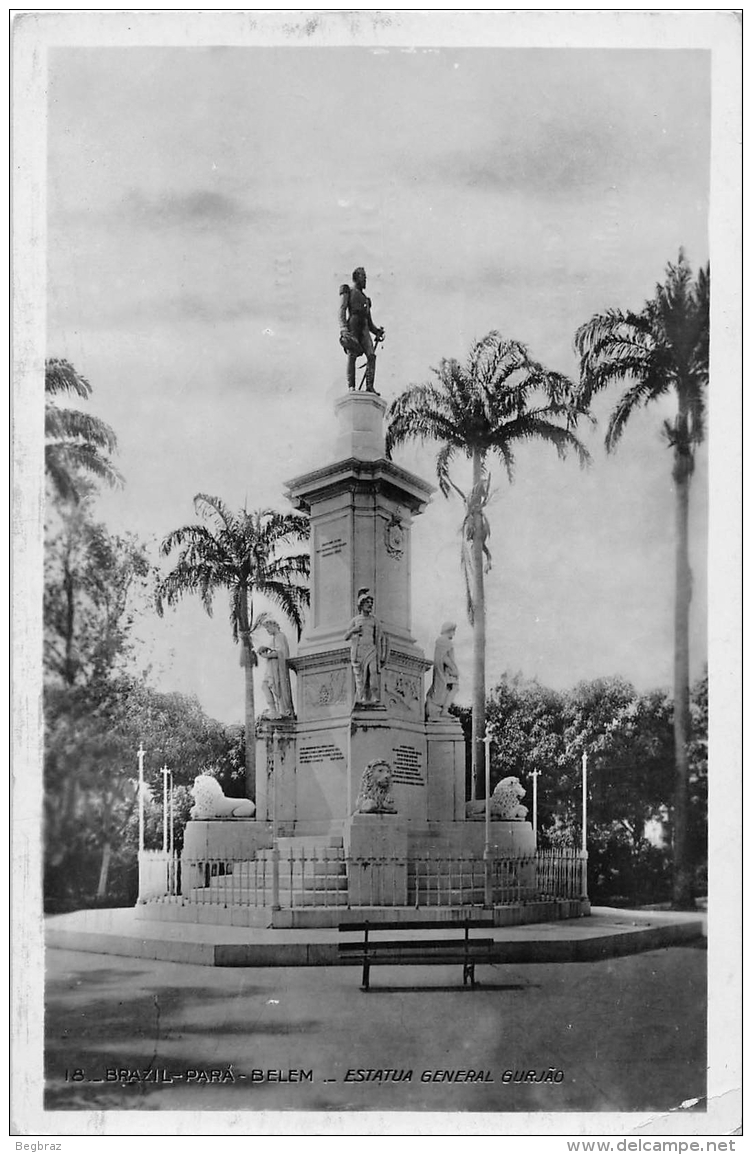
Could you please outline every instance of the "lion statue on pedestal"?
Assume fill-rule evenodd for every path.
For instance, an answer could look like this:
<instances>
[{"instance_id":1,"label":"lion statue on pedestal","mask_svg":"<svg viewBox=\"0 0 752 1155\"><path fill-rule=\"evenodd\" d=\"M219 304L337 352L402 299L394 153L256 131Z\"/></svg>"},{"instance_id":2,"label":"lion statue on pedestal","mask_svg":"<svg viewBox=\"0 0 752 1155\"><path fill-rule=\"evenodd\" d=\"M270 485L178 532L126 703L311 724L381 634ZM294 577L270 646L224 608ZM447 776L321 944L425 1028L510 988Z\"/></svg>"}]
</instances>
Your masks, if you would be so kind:
<instances>
[{"instance_id":1,"label":"lion statue on pedestal","mask_svg":"<svg viewBox=\"0 0 752 1155\"><path fill-rule=\"evenodd\" d=\"M381 760L374 760L367 765L362 776L359 793L356 800L355 813L366 814L376 814L380 813L391 814L397 813L397 807L389 791L391 783L391 768L388 762Z\"/></svg>"},{"instance_id":2,"label":"lion statue on pedestal","mask_svg":"<svg viewBox=\"0 0 752 1155\"><path fill-rule=\"evenodd\" d=\"M253 801L246 799L230 798L225 796L219 783L213 776L204 774L196 777L192 787L194 805L190 812L190 819L203 820L219 818L254 818L256 806Z\"/></svg>"},{"instance_id":3,"label":"lion statue on pedestal","mask_svg":"<svg viewBox=\"0 0 752 1155\"><path fill-rule=\"evenodd\" d=\"M525 821L529 809L519 803L524 796L525 790L517 777L510 776L501 780L493 790L490 801L490 815L492 820L515 821ZM485 799L468 802L466 806L466 819L481 820L485 818Z\"/></svg>"}]
</instances>

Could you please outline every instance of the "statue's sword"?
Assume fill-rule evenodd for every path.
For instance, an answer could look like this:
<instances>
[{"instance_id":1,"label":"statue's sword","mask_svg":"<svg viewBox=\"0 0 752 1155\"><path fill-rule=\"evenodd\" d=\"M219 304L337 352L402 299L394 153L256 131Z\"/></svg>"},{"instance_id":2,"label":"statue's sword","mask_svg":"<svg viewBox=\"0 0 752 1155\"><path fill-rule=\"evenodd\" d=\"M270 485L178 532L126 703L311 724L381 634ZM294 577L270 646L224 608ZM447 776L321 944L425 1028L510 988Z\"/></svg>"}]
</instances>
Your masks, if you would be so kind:
<instances>
[{"instance_id":1,"label":"statue's sword","mask_svg":"<svg viewBox=\"0 0 752 1155\"><path fill-rule=\"evenodd\" d=\"M384 342L385 338L377 334L374 343L374 356L378 348L379 344ZM364 373L360 383L359 389L362 390L365 383L368 371L368 362L366 357L366 365Z\"/></svg>"}]
</instances>

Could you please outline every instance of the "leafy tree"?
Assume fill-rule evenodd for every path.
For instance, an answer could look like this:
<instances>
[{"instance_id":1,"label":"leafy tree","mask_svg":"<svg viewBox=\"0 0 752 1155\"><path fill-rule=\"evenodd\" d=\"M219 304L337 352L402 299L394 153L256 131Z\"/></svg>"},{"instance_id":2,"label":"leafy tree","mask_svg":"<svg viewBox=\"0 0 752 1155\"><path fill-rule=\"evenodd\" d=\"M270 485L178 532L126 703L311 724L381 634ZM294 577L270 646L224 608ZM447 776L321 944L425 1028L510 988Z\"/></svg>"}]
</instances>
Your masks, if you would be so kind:
<instances>
[{"instance_id":1,"label":"leafy tree","mask_svg":"<svg viewBox=\"0 0 752 1155\"><path fill-rule=\"evenodd\" d=\"M583 464L590 458L573 431L578 412L572 401L572 387L568 379L532 360L525 346L494 331L473 345L466 363L444 358L434 372L438 381L411 386L391 404L388 415L387 454L409 439L432 440L442 443L435 463L441 492L448 498L451 487L460 495L466 507L463 523L463 568L468 596L468 613L474 632L472 757L474 797L483 797L485 790L483 739L485 728L485 674L486 612L484 588L484 562L488 569L492 560L487 544L490 529L486 511L490 493L489 458L496 454L512 481L515 446L538 439L552 445L562 458L572 449ZM472 466L472 487L466 495L450 478L449 468L458 455L469 459Z\"/></svg>"},{"instance_id":2,"label":"leafy tree","mask_svg":"<svg viewBox=\"0 0 752 1155\"><path fill-rule=\"evenodd\" d=\"M645 841L645 828L649 821L659 819L671 795L672 739L672 703L663 690L657 690L639 695L631 684L619 678L606 678L581 683L565 696L564 709L565 762L580 767L582 752L588 753L589 818L597 826L617 825L623 831L636 853Z\"/></svg>"},{"instance_id":3,"label":"leafy tree","mask_svg":"<svg viewBox=\"0 0 752 1155\"><path fill-rule=\"evenodd\" d=\"M708 676L707 669L692 688L690 700L691 722L691 740L688 747L689 819L688 840L690 857L695 866L695 880L698 893L707 893L707 875L708 783Z\"/></svg>"},{"instance_id":4,"label":"leafy tree","mask_svg":"<svg viewBox=\"0 0 752 1155\"><path fill-rule=\"evenodd\" d=\"M44 618L45 734L45 891L54 895L65 878L72 880L99 854L101 887L105 892L114 830L132 802L132 792L112 769L122 750L116 720L120 704L119 690L133 655L131 634L140 598L145 600L151 568L143 548L132 535L111 535L103 524L93 521L88 500L69 505L58 498L56 529L47 535L45 562Z\"/></svg>"},{"instance_id":5,"label":"leafy tree","mask_svg":"<svg viewBox=\"0 0 752 1155\"><path fill-rule=\"evenodd\" d=\"M564 736L563 695L542 685L536 680L526 680L519 674L512 677L505 674L490 693L487 708L487 718L492 737L491 782L492 789L503 777L518 777L527 790L526 804L530 810L534 773L538 772L538 811L539 827L547 827L551 821L559 795L558 784L566 764Z\"/></svg>"},{"instance_id":6,"label":"leafy tree","mask_svg":"<svg viewBox=\"0 0 752 1155\"><path fill-rule=\"evenodd\" d=\"M103 420L79 410L61 406L58 401L61 395L75 395L86 400L91 396L92 388L87 379L64 359L52 358L45 361L45 468L55 493L66 502L78 503L86 490L85 479L97 478L112 486L122 484L122 477L109 459L117 446L116 434Z\"/></svg>"},{"instance_id":7,"label":"leafy tree","mask_svg":"<svg viewBox=\"0 0 752 1155\"><path fill-rule=\"evenodd\" d=\"M96 891L98 899L134 899L138 842L137 749L142 741L145 750L144 779L152 800L146 804L147 845L162 845L162 765L172 769L177 807L175 831L178 848L191 805L190 787L197 774L220 773L233 765L238 735L204 714L196 698L176 693L159 693L142 679L125 675L83 686L49 684L45 693L45 890L48 905L90 901ZM110 884L113 870L117 873L115 885Z\"/></svg>"},{"instance_id":8,"label":"leafy tree","mask_svg":"<svg viewBox=\"0 0 752 1155\"><path fill-rule=\"evenodd\" d=\"M538 824L541 845L580 845L582 833L582 753L588 752L588 834L589 874L597 900L662 901L667 895L666 850L650 839L648 827L664 821L672 787L672 700L661 690L640 694L624 679L613 677L584 682L567 691L554 691L530 680L504 675L489 696L488 719L494 741L492 748L492 784L508 775L518 776L527 790L526 805L531 806L533 772L538 770Z\"/></svg>"},{"instance_id":9,"label":"leafy tree","mask_svg":"<svg viewBox=\"0 0 752 1155\"><path fill-rule=\"evenodd\" d=\"M234 642L240 642L245 673L246 796L255 799L255 709L253 671L257 659L252 640L252 633L261 626L267 614L254 615L254 596L263 596L278 605L301 633L303 620L302 614L309 601L307 582L310 565L309 554L284 552L309 537L309 522L303 516L266 510L233 514L219 498L200 494L193 498L196 512L211 523L185 526L167 535L162 542L161 553L166 557L174 550L180 551L176 565L158 584L157 610L162 615L165 605L174 605L187 593L198 593L208 614L212 615L214 594L221 588L230 593L230 620Z\"/></svg>"},{"instance_id":10,"label":"leafy tree","mask_svg":"<svg viewBox=\"0 0 752 1155\"><path fill-rule=\"evenodd\" d=\"M676 495L676 538L674 703L675 780L673 806L673 903L679 909L693 906L693 871L688 852L689 770L688 753L690 739L689 622L691 591L688 539L689 496L697 446L703 441L705 428L705 400L709 371L709 267L700 270L695 281L682 250L676 264L668 264L664 283L656 285L655 294L638 313L613 309L595 316L578 330L574 342L580 358L579 404L588 406L594 394L613 384L627 385L612 413L605 438L608 451L615 449L634 410L672 393L676 399L676 414L662 425L665 441L673 456L672 474Z\"/></svg>"},{"instance_id":11,"label":"leafy tree","mask_svg":"<svg viewBox=\"0 0 752 1155\"><path fill-rule=\"evenodd\" d=\"M91 684L124 668L130 656L130 637L140 598L144 603L151 569L145 549L133 535L111 535L104 525L92 520L88 502L84 500L71 507L62 507L57 529L47 534L45 557L44 621L44 667L46 676L70 686Z\"/></svg>"}]
</instances>

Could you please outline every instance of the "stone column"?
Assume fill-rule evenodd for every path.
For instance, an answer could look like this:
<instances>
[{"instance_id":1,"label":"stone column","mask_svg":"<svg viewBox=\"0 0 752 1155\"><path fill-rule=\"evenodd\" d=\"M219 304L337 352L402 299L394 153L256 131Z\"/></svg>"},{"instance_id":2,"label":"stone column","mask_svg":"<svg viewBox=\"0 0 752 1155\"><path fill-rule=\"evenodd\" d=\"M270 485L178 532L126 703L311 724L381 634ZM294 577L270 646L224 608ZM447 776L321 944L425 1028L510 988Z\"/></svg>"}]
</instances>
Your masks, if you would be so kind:
<instances>
[{"instance_id":1,"label":"stone column","mask_svg":"<svg viewBox=\"0 0 752 1155\"><path fill-rule=\"evenodd\" d=\"M354 814L345 825L344 835L346 852L349 859L349 905L354 906L405 906L407 902L407 823L400 815L384 814Z\"/></svg>"},{"instance_id":2,"label":"stone column","mask_svg":"<svg viewBox=\"0 0 752 1155\"><path fill-rule=\"evenodd\" d=\"M256 724L256 755L257 807L256 818L272 823L275 816L275 789L276 793L276 817L279 835L291 833L296 815L296 724L293 718L273 719L262 715ZM274 736L276 732L277 738L277 765L274 764Z\"/></svg>"},{"instance_id":3,"label":"stone column","mask_svg":"<svg viewBox=\"0 0 752 1155\"><path fill-rule=\"evenodd\" d=\"M465 821L465 740L459 720L450 715L443 719L426 723L427 754L428 821Z\"/></svg>"},{"instance_id":4,"label":"stone column","mask_svg":"<svg viewBox=\"0 0 752 1155\"><path fill-rule=\"evenodd\" d=\"M339 423L338 434L334 450L334 461L352 458L368 461L375 461L385 457L385 447L383 421L387 403L377 394L365 392L355 392L339 397L335 403L335 412Z\"/></svg>"}]
</instances>

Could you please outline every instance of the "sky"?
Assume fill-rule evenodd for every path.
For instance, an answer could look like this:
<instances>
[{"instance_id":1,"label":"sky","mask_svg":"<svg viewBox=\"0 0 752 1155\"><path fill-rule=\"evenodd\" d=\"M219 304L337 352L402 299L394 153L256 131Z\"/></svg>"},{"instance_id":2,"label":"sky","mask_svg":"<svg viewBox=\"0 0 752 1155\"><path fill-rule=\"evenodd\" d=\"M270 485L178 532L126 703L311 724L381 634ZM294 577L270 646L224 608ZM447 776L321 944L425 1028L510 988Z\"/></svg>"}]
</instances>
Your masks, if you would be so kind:
<instances>
[{"instance_id":1,"label":"sky","mask_svg":"<svg viewBox=\"0 0 752 1155\"><path fill-rule=\"evenodd\" d=\"M115 428L125 489L101 496L97 512L115 532L134 532L154 551L165 533L194 520L193 494L216 494L232 507L285 509L285 481L330 460L336 433L333 403L345 388L345 358L338 344L338 288L359 264L366 266L374 319L388 334L378 362L377 389L389 402L410 384L426 380L441 357L465 358L473 341L494 329L526 343L535 359L575 377L574 333L593 313L612 307L639 309L682 246L695 270L709 258L710 60L706 51L675 49L284 47L58 48L49 50L47 148L47 355L68 358L94 386L89 408ZM602 442L613 393L596 403L597 428L580 430L594 461L587 471L543 445L519 449L513 485L493 461L488 602L488 685L507 670L563 690L582 679L621 674L641 690L672 685L674 557L672 460L660 433L671 404L635 414L616 453L606 456ZM226 598L219 594L213 619L189 600L160 620L148 614L137 627L159 688L197 694L207 713L227 723L243 720L243 677L229 628ZM459 563L461 505L437 494L413 528L413 634L429 655L442 621L458 621L455 648L462 677L460 701L469 702L472 646ZM700 676L707 656L707 454L702 448L691 488L692 676ZM433 482L435 449L408 444L394 456L398 463Z\"/></svg>"}]
</instances>

